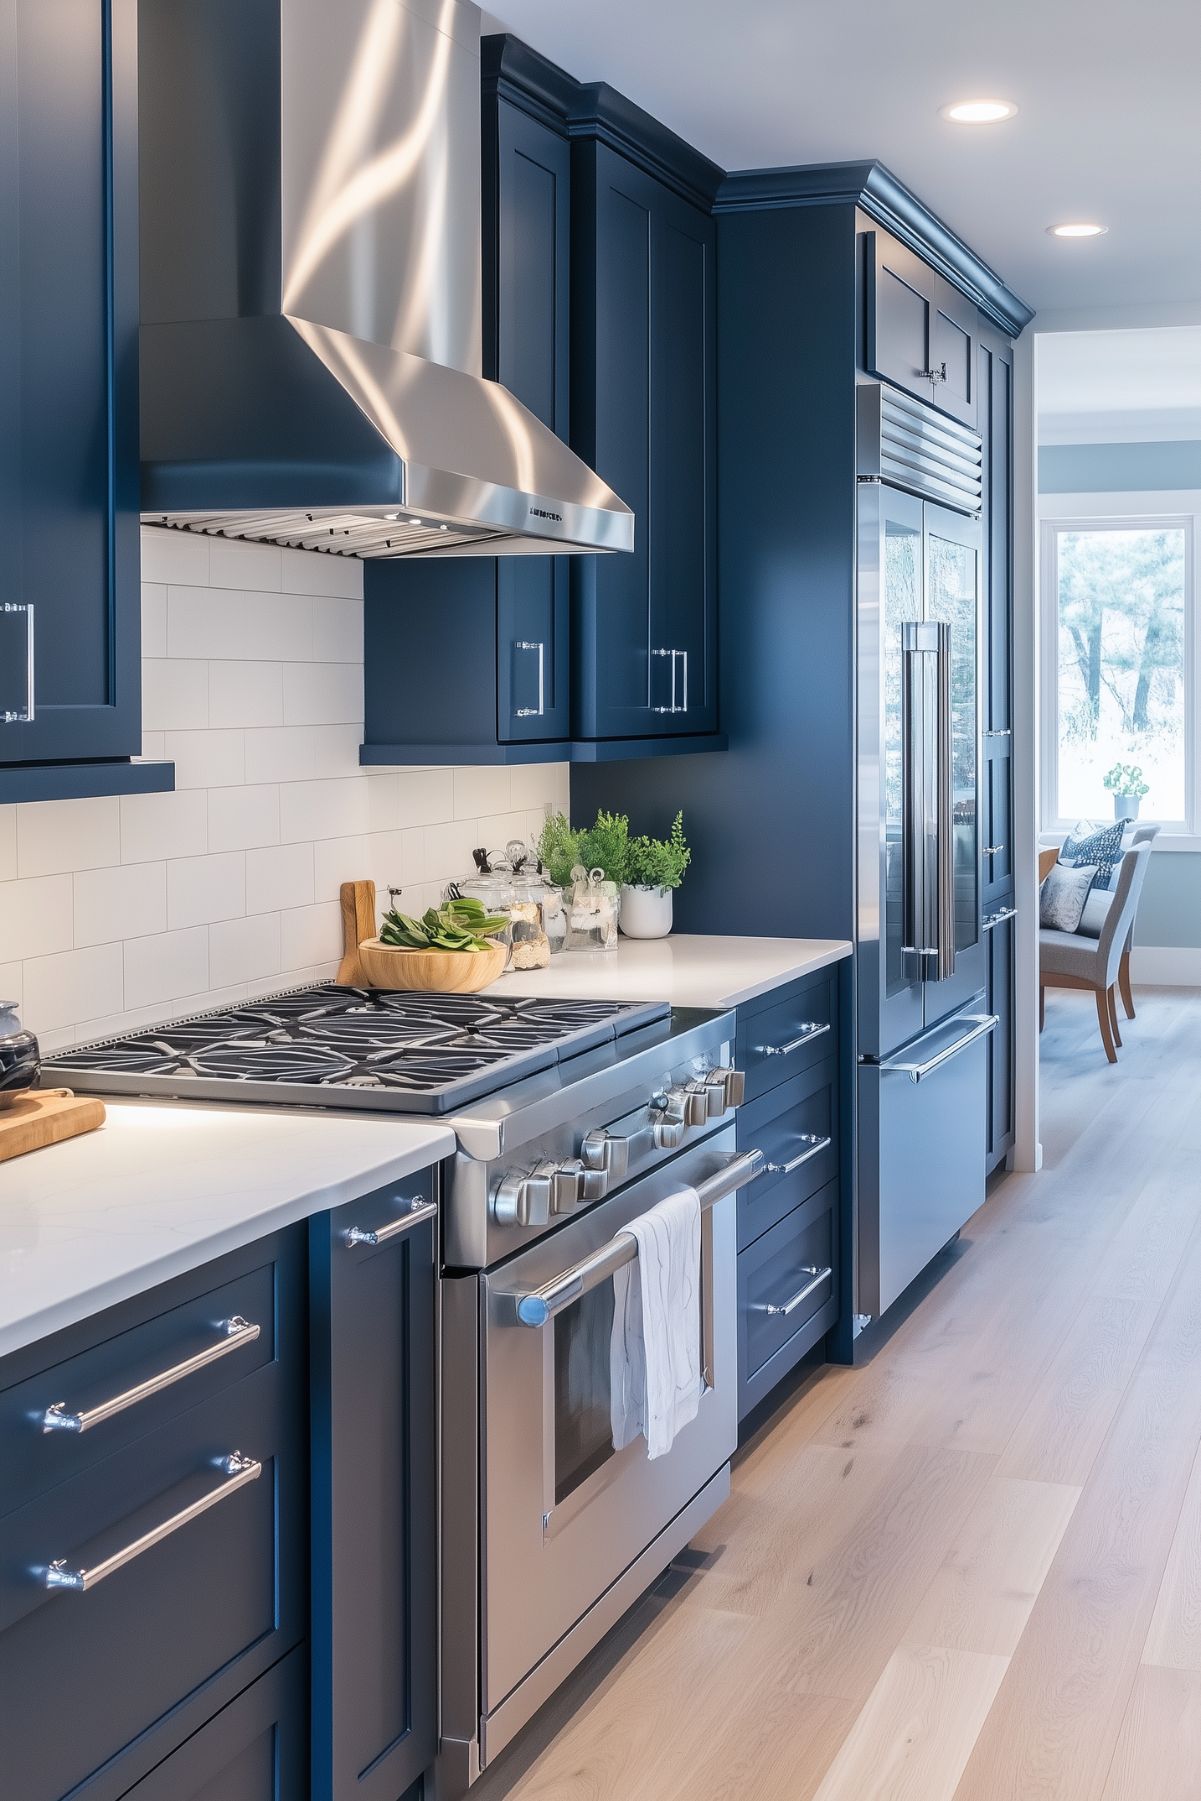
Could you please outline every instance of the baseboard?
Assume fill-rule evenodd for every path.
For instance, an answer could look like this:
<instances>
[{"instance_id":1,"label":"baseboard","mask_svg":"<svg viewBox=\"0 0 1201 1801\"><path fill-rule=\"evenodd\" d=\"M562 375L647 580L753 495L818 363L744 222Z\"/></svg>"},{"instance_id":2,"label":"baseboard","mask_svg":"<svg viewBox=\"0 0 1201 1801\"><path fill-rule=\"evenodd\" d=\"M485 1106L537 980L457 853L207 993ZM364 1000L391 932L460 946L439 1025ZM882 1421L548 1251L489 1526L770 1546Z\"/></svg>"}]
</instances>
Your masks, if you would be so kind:
<instances>
[{"instance_id":1,"label":"baseboard","mask_svg":"<svg viewBox=\"0 0 1201 1801\"><path fill-rule=\"evenodd\" d=\"M1134 985L1171 986L1201 986L1201 947L1134 946L1131 957L1131 977Z\"/></svg>"}]
</instances>

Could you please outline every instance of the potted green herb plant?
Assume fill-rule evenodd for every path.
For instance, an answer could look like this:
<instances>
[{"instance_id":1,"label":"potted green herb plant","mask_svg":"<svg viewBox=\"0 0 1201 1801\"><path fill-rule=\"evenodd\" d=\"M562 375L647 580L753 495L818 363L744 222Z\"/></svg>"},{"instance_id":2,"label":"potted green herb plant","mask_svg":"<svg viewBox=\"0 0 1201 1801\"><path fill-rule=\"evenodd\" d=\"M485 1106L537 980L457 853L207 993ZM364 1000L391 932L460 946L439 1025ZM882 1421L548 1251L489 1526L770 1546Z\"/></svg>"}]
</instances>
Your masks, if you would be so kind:
<instances>
[{"instance_id":1,"label":"potted green herb plant","mask_svg":"<svg viewBox=\"0 0 1201 1801\"><path fill-rule=\"evenodd\" d=\"M1104 786L1113 794L1115 819L1134 819L1138 817L1141 799L1150 791L1140 766L1116 763L1103 778Z\"/></svg>"},{"instance_id":2,"label":"potted green herb plant","mask_svg":"<svg viewBox=\"0 0 1201 1801\"><path fill-rule=\"evenodd\" d=\"M622 889L620 924L622 933L633 938L652 939L667 936L673 927L673 892L682 882L692 855L683 831L682 815L678 812L666 840L640 835L629 840L624 884Z\"/></svg>"},{"instance_id":3,"label":"potted green herb plant","mask_svg":"<svg viewBox=\"0 0 1201 1801\"><path fill-rule=\"evenodd\" d=\"M565 891L568 919L566 949L616 949L621 887L626 878L629 843L629 824L627 816L600 810L591 828L572 828L566 815L559 813L548 815L538 845L538 859L551 882Z\"/></svg>"}]
</instances>

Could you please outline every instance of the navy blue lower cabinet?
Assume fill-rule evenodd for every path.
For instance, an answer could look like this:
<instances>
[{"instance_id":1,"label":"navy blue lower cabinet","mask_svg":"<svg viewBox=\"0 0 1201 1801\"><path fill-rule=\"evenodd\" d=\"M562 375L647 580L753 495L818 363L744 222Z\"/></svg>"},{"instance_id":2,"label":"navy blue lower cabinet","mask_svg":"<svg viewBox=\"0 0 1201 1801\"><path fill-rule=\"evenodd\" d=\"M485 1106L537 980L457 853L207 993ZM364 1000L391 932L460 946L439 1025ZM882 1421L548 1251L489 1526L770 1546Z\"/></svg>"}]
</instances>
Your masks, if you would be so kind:
<instances>
[{"instance_id":1,"label":"navy blue lower cabinet","mask_svg":"<svg viewBox=\"0 0 1201 1801\"><path fill-rule=\"evenodd\" d=\"M437 1748L435 1373L436 1170L430 1170L310 1222L310 1329L313 1482L312 1732L314 1801L396 1801L431 1765Z\"/></svg>"},{"instance_id":2,"label":"navy blue lower cabinet","mask_svg":"<svg viewBox=\"0 0 1201 1801\"><path fill-rule=\"evenodd\" d=\"M267 1240L4 1360L0 1373L0 1760L5 1791L26 1801L58 1801L67 1794L114 1801L305 1637L308 1614L308 1460L305 1448L304 1231ZM144 1395L138 1387L166 1371L177 1372L170 1383ZM45 1424L66 1412L76 1429Z\"/></svg>"},{"instance_id":3,"label":"navy blue lower cabinet","mask_svg":"<svg viewBox=\"0 0 1201 1801\"><path fill-rule=\"evenodd\" d=\"M308 1775L308 1659L302 1646L259 1679L128 1793L128 1801L305 1801L310 1794Z\"/></svg>"}]
</instances>

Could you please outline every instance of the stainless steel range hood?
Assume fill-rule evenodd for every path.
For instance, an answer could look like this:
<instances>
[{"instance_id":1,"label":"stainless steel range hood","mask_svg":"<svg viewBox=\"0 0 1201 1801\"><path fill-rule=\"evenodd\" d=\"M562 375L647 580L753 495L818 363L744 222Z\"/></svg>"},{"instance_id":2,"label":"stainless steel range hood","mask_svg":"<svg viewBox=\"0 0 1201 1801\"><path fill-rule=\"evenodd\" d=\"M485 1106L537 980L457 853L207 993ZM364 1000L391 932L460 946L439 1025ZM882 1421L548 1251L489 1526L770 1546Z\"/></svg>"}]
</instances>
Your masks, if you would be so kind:
<instances>
[{"instance_id":1,"label":"stainless steel range hood","mask_svg":"<svg viewBox=\"0 0 1201 1801\"><path fill-rule=\"evenodd\" d=\"M463 0L140 0L142 516L146 522L358 556L499 554L631 550L633 513L545 424L482 371L479 9Z\"/></svg>"}]
</instances>

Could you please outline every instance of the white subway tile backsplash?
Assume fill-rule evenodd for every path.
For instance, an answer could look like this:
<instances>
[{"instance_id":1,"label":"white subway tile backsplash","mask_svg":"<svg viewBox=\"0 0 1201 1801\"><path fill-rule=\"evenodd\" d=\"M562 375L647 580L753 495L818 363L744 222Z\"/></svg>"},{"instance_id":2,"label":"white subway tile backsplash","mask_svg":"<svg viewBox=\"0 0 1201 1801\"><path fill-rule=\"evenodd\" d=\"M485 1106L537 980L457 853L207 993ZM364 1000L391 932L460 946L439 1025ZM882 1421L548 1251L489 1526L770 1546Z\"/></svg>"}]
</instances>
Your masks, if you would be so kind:
<instances>
[{"instance_id":1,"label":"white subway tile backsplash","mask_svg":"<svg viewBox=\"0 0 1201 1801\"><path fill-rule=\"evenodd\" d=\"M167 925L170 930L225 920L243 915L246 910L246 873L244 852L236 851L174 860L167 865Z\"/></svg>"},{"instance_id":2,"label":"white subway tile backsplash","mask_svg":"<svg viewBox=\"0 0 1201 1801\"><path fill-rule=\"evenodd\" d=\"M337 958L341 947L341 912L337 902L327 902L280 912L281 960L284 970Z\"/></svg>"},{"instance_id":3,"label":"white subway tile backsplash","mask_svg":"<svg viewBox=\"0 0 1201 1801\"><path fill-rule=\"evenodd\" d=\"M283 588L288 593L352 598L361 598L363 590L363 565L359 560L333 554L309 552L288 548L283 548Z\"/></svg>"},{"instance_id":4,"label":"white subway tile backsplash","mask_svg":"<svg viewBox=\"0 0 1201 1801\"><path fill-rule=\"evenodd\" d=\"M362 724L364 712L363 674L361 664L315 662L286 664L283 673L283 716L285 725L322 725L346 723Z\"/></svg>"},{"instance_id":5,"label":"white subway tile backsplash","mask_svg":"<svg viewBox=\"0 0 1201 1801\"><path fill-rule=\"evenodd\" d=\"M282 558L280 546L213 537L210 542L209 585L213 587L272 592L282 588Z\"/></svg>"},{"instance_id":6,"label":"white subway tile backsplash","mask_svg":"<svg viewBox=\"0 0 1201 1801\"><path fill-rule=\"evenodd\" d=\"M168 528L143 528L141 536L142 580L163 584L174 583L203 587L208 584L210 563L210 541L206 536Z\"/></svg>"},{"instance_id":7,"label":"white subway tile backsplash","mask_svg":"<svg viewBox=\"0 0 1201 1801\"><path fill-rule=\"evenodd\" d=\"M209 725L214 728L279 726L283 723L283 665L278 662L232 661L214 661L209 668Z\"/></svg>"},{"instance_id":8,"label":"white subway tile backsplash","mask_svg":"<svg viewBox=\"0 0 1201 1801\"><path fill-rule=\"evenodd\" d=\"M403 887L405 909L419 912L439 899L444 881L467 871L473 846L538 829L545 805L567 805L568 767L496 769L407 768L366 773L357 761L362 734L362 567L354 561L159 529L143 528L143 755L175 759L177 793L0 808L0 999L16 998L47 1049L129 1030L271 990L333 978L340 954L339 884L364 877L376 881L382 910L389 882Z\"/></svg>"},{"instance_id":9,"label":"white subway tile backsplash","mask_svg":"<svg viewBox=\"0 0 1201 1801\"><path fill-rule=\"evenodd\" d=\"M258 984L263 991L283 985L277 980L280 967L280 917L277 911L212 925L209 934L210 978L215 983L244 982Z\"/></svg>"},{"instance_id":10,"label":"white subway tile backsplash","mask_svg":"<svg viewBox=\"0 0 1201 1801\"><path fill-rule=\"evenodd\" d=\"M274 844L279 840L280 813L278 784L259 784L212 791L208 797L208 848L214 851L241 849Z\"/></svg>"},{"instance_id":11,"label":"white subway tile backsplash","mask_svg":"<svg viewBox=\"0 0 1201 1801\"><path fill-rule=\"evenodd\" d=\"M246 854L246 910L248 914L260 914L311 903L316 897L314 890L314 858L316 847L309 841L249 850Z\"/></svg>"},{"instance_id":12,"label":"white subway tile backsplash","mask_svg":"<svg viewBox=\"0 0 1201 1801\"><path fill-rule=\"evenodd\" d=\"M114 864L120 858L119 801L114 797L32 804L20 807L17 823L17 876L32 877Z\"/></svg>"},{"instance_id":13,"label":"white subway tile backsplash","mask_svg":"<svg viewBox=\"0 0 1201 1801\"><path fill-rule=\"evenodd\" d=\"M245 782L245 736L241 730L168 731L164 733L164 753L176 766L176 786L177 790L239 786Z\"/></svg>"},{"instance_id":14,"label":"white subway tile backsplash","mask_svg":"<svg viewBox=\"0 0 1201 1801\"><path fill-rule=\"evenodd\" d=\"M141 650L143 658L165 658L167 654L166 603L167 590L165 584L143 582L141 590Z\"/></svg>"},{"instance_id":15,"label":"white subway tile backsplash","mask_svg":"<svg viewBox=\"0 0 1201 1801\"><path fill-rule=\"evenodd\" d=\"M90 1019L119 1010L122 1005L122 945L114 944L66 951L53 955L28 957L24 965L24 1022L40 1034L83 1025Z\"/></svg>"},{"instance_id":16,"label":"white subway tile backsplash","mask_svg":"<svg viewBox=\"0 0 1201 1801\"><path fill-rule=\"evenodd\" d=\"M208 793L204 789L181 792L125 796L121 798L121 860L126 864L202 854L209 848L207 839Z\"/></svg>"},{"instance_id":17,"label":"white subway tile backsplash","mask_svg":"<svg viewBox=\"0 0 1201 1801\"><path fill-rule=\"evenodd\" d=\"M202 660L143 658L142 670L143 727L146 731L201 728L208 726L209 682L208 664ZM194 595L192 604L201 604Z\"/></svg>"},{"instance_id":18,"label":"white subway tile backsplash","mask_svg":"<svg viewBox=\"0 0 1201 1801\"><path fill-rule=\"evenodd\" d=\"M124 946L124 1002L127 1007L139 1007L201 994L209 988L209 936L207 927L199 927L126 940ZM111 1005L101 1011L113 1011Z\"/></svg>"},{"instance_id":19,"label":"white subway tile backsplash","mask_svg":"<svg viewBox=\"0 0 1201 1801\"><path fill-rule=\"evenodd\" d=\"M118 942L126 938L164 932L167 927L167 864L160 862L120 866L80 872L74 877L74 942L76 947Z\"/></svg>"},{"instance_id":20,"label":"white subway tile backsplash","mask_svg":"<svg viewBox=\"0 0 1201 1801\"><path fill-rule=\"evenodd\" d=\"M498 814L509 811L511 804L511 771L506 767L456 768L453 772L453 812L456 819Z\"/></svg>"},{"instance_id":21,"label":"white subway tile backsplash","mask_svg":"<svg viewBox=\"0 0 1201 1801\"><path fill-rule=\"evenodd\" d=\"M9 957L16 951L24 958L69 950L73 945L72 876L65 874L42 878L11 880L0 885L0 946Z\"/></svg>"}]
</instances>

